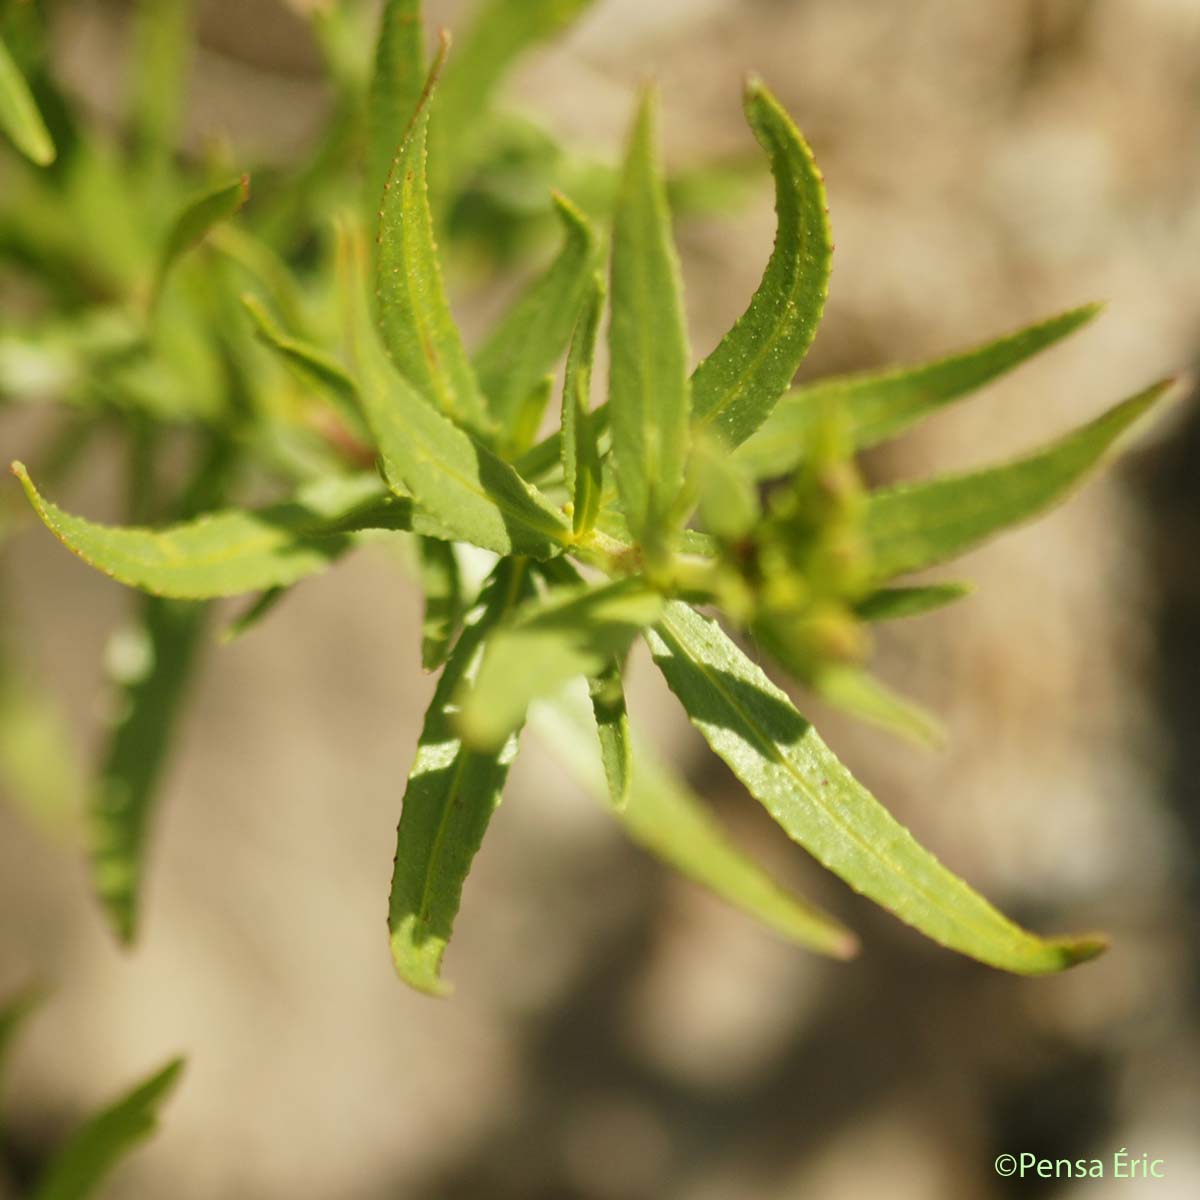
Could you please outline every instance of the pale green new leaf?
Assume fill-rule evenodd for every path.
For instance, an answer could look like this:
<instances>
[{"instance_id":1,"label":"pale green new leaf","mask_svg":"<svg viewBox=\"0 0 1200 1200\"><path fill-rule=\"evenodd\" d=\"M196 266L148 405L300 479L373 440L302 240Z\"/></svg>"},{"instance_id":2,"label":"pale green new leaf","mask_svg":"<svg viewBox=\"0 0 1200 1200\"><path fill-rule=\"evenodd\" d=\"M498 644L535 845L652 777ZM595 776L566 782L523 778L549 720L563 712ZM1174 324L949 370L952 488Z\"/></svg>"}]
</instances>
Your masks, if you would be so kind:
<instances>
[{"instance_id":1,"label":"pale green new leaf","mask_svg":"<svg viewBox=\"0 0 1200 1200\"><path fill-rule=\"evenodd\" d=\"M699 798L644 745L636 745L624 804L613 811L631 838L670 866L792 942L819 953L845 959L855 956L858 946L856 937L830 916L777 883L728 837ZM599 799L612 795L595 746L595 727L583 701L567 695L552 702L538 702L530 711L530 724L549 750Z\"/></svg>"},{"instance_id":2,"label":"pale green new leaf","mask_svg":"<svg viewBox=\"0 0 1200 1200\"><path fill-rule=\"evenodd\" d=\"M599 586L571 586L554 588L547 596L528 605L490 636L477 680L463 699L458 725L467 743L482 750L496 747L523 722L527 706L533 699L553 693L575 676L596 676L605 670L612 660L622 658L639 632L659 617L663 599L640 579L629 577Z\"/></svg>"},{"instance_id":3,"label":"pale green new leaf","mask_svg":"<svg viewBox=\"0 0 1200 1200\"><path fill-rule=\"evenodd\" d=\"M973 589L970 584L951 582L918 586L882 588L872 593L855 605L855 614L861 619L868 622L878 622L918 616L946 606L971 594Z\"/></svg>"},{"instance_id":4,"label":"pale green new leaf","mask_svg":"<svg viewBox=\"0 0 1200 1200\"><path fill-rule=\"evenodd\" d=\"M602 469L596 422L590 410L592 369L604 298L603 279L597 275L586 298L572 338L565 371L560 441L564 486L571 500L573 531L577 537L590 531L598 515L602 490Z\"/></svg>"},{"instance_id":5,"label":"pale green new leaf","mask_svg":"<svg viewBox=\"0 0 1200 1200\"><path fill-rule=\"evenodd\" d=\"M93 1194L95 1189L123 1156L153 1133L158 1123L158 1110L173 1089L183 1068L183 1059L176 1059L109 1107L92 1118L70 1138L63 1150L55 1157L34 1194L34 1200L81 1200Z\"/></svg>"},{"instance_id":6,"label":"pale green new leaf","mask_svg":"<svg viewBox=\"0 0 1200 1200\"><path fill-rule=\"evenodd\" d=\"M853 887L939 943L994 966L1027 975L1058 971L1097 955L1107 943L1100 937L1042 939L1016 926L936 860L848 772L780 690L711 622L680 602L673 602L650 638L652 652L669 685L710 745L793 840Z\"/></svg>"},{"instance_id":7,"label":"pale green new leaf","mask_svg":"<svg viewBox=\"0 0 1200 1200\"><path fill-rule=\"evenodd\" d=\"M682 286L656 147L657 99L653 90L647 90L639 107L616 199L612 244L609 408L616 479L628 528L652 562L661 559L669 548L688 452L690 393L687 370L689 353L681 300Z\"/></svg>"},{"instance_id":8,"label":"pale green new leaf","mask_svg":"<svg viewBox=\"0 0 1200 1200\"><path fill-rule=\"evenodd\" d=\"M243 175L239 179L213 189L189 203L179 214L170 228L160 254L151 295L151 306L155 304L171 269L186 252L201 242L216 225L236 215L249 198L249 176Z\"/></svg>"},{"instance_id":9,"label":"pale green new leaf","mask_svg":"<svg viewBox=\"0 0 1200 1200\"><path fill-rule=\"evenodd\" d=\"M373 223L378 213L394 156L418 110L426 73L422 0L386 0L381 14L374 66L368 101L367 120L366 216Z\"/></svg>"},{"instance_id":10,"label":"pale green new leaf","mask_svg":"<svg viewBox=\"0 0 1200 1200\"><path fill-rule=\"evenodd\" d=\"M85 562L122 583L157 595L196 600L289 585L320 570L353 544L356 532L371 529L410 529L414 525L411 505L381 492L378 481L368 475L327 480L303 490L295 500L257 510L230 509L160 529L101 525L67 513L39 495L22 464L12 465L39 517L63 544Z\"/></svg>"},{"instance_id":11,"label":"pale green new leaf","mask_svg":"<svg viewBox=\"0 0 1200 1200\"><path fill-rule=\"evenodd\" d=\"M420 580L425 603L422 627L421 657L424 670L433 671L445 662L463 619L463 596L461 575L457 556L452 543L432 538L418 538L418 563Z\"/></svg>"},{"instance_id":12,"label":"pale green new leaf","mask_svg":"<svg viewBox=\"0 0 1200 1200\"><path fill-rule=\"evenodd\" d=\"M1168 390L1172 381L1168 380L1155 385L1107 411L1099 417L1030 456L992 468L900 486L873 493L866 508L864 530L871 552L875 577L881 581L956 557L1001 530L1032 518L1062 499L1102 458L1121 434Z\"/></svg>"},{"instance_id":13,"label":"pale green new leaf","mask_svg":"<svg viewBox=\"0 0 1200 1200\"><path fill-rule=\"evenodd\" d=\"M385 188L380 217L376 283L377 314L385 345L400 374L444 416L481 433L490 427L485 402L447 302L434 239L426 182L426 147L429 116L427 103L418 113L396 156Z\"/></svg>"},{"instance_id":14,"label":"pale green new leaf","mask_svg":"<svg viewBox=\"0 0 1200 1200\"><path fill-rule=\"evenodd\" d=\"M546 271L525 290L474 357L478 381L489 401L491 413L502 431L511 430L525 397L552 368L566 346L588 288L596 252L596 239L585 216L564 197L555 193L554 204L564 230L563 246Z\"/></svg>"},{"instance_id":15,"label":"pale green new leaf","mask_svg":"<svg viewBox=\"0 0 1200 1200\"><path fill-rule=\"evenodd\" d=\"M478 753L464 746L457 733L455 700L460 690L478 668L484 636L530 593L528 567L519 560L502 560L484 590L480 603L449 657L427 713L403 803L389 907L389 927L392 956L398 975L416 989L439 996L449 990L440 977L441 962L461 900L462 887L496 806L518 747L514 732L497 751Z\"/></svg>"},{"instance_id":16,"label":"pale green new leaf","mask_svg":"<svg viewBox=\"0 0 1200 1200\"><path fill-rule=\"evenodd\" d=\"M4 41L0 38L0 125L15 145L30 161L40 166L49 165L56 157L55 146L27 84Z\"/></svg>"},{"instance_id":17,"label":"pale green new leaf","mask_svg":"<svg viewBox=\"0 0 1200 1200\"><path fill-rule=\"evenodd\" d=\"M798 387L787 394L759 430L737 450L737 458L759 479L784 475L801 463L812 430L830 404L835 406L856 449L866 449L895 436L957 400L968 395L1079 329L1098 314L1102 306L1094 304L1073 309L957 354L926 364L826 379Z\"/></svg>"},{"instance_id":18,"label":"pale green new leaf","mask_svg":"<svg viewBox=\"0 0 1200 1200\"><path fill-rule=\"evenodd\" d=\"M750 126L769 156L775 183L778 227L774 251L750 306L717 347L699 366L692 377L693 413L698 424L719 434L730 447L739 445L763 423L790 384L815 335L826 300L832 257L832 243L822 179L809 149L785 111L761 82L753 81L746 87L745 110Z\"/></svg>"}]
</instances>

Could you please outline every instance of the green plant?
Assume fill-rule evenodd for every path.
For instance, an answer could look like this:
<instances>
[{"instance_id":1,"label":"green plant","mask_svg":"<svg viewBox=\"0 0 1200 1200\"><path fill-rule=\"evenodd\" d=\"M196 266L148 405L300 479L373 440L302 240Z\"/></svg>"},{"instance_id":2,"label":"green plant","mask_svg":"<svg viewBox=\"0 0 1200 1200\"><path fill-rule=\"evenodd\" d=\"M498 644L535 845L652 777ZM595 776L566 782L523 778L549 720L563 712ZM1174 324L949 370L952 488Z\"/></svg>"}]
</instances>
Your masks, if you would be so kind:
<instances>
[{"instance_id":1,"label":"green plant","mask_svg":"<svg viewBox=\"0 0 1200 1200\"><path fill-rule=\"evenodd\" d=\"M133 525L101 526L56 507L19 463L13 466L38 517L71 551L118 581L146 592L142 657L127 683L129 703L91 803L96 884L122 936L132 938L154 775L203 625L203 600L258 591L236 632L264 618L284 591L366 540L412 536L426 598L422 660L441 674L403 800L389 913L393 961L407 983L435 994L465 879L502 791L526 714L550 729L636 840L802 945L841 958L855 953L855 937L828 915L776 886L723 836L696 798L632 737L622 687L623 661L639 636L696 728L788 835L850 885L943 945L1006 971L1056 972L1101 952L1102 936L1041 938L1015 925L925 851L851 775L725 626L750 637L799 681L832 703L909 736L937 737L936 721L867 671L872 623L927 612L964 596L963 585L895 580L952 558L1062 499L1167 388L1160 382L1026 458L970 473L869 492L855 467L856 452L895 436L1081 327L1098 311L1087 305L928 366L791 386L823 313L832 251L822 181L804 139L762 82L746 85L745 114L774 175L777 243L745 315L692 370L664 175L657 159L655 93L643 95L616 186L591 215L556 194L561 248L474 354L467 352L447 302L434 231L453 229L471 165L485 174L505 136L472 118L515 53L561 26L584 3L485 4L477 32L439 86L445 41L428 73L417 0L385 4L372 83L346 85L346 123L367 132L359 141L343 132L257 217L258 235L226 223L246 196L241 180L205 192L141 250L117 306L137 330L118 367L137 367L134 413ZM201 433L193 481L176 496L137 496L164 425L158 390L194 360L164 339L165 304L197 360L217 364L176 417ZM293 490L266 508L230 507L227 501L250 466ZM334 7L324 19L335 77L360 78L343 54L354 9ZM607 403L592 408L592 364L606 306L610 368ZM42 146L24 100L4 109L19 145ZM563 351L560 430L537 441ZM299 230L318 240L318 269L291 274ZM473 595L460 548L492 555L488 578ZM366 202L346 194L355 144L366 159ZM333 200L295 211L295 187L328 192ZM573 679L587 680L591 714L561 692ZM205 238L234 268L184 254ZM333 247L320 230L333 209L341 209ZM362 234L362 212L377 232L373 247ZM611 239L595 222L611 206ZM243 313L228 298L248 286Z\"/></svg>"}]
</instances>

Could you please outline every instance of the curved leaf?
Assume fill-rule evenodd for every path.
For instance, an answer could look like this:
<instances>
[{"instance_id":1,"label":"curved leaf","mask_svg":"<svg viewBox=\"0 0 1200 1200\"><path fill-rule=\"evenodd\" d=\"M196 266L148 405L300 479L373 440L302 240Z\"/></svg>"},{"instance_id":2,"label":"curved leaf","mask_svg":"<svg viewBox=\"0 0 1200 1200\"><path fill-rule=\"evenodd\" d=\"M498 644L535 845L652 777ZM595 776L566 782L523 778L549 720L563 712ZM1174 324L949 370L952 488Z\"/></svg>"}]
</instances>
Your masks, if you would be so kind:
<instances>
[{"instance_id":1,"label":"curved leaf","mask_svg":"<svg viewBox=\"0 0 1200 1200\"><path fill-rule=\"evenodd\" d=\"M596 277L578 320L569 352L565 372L559 445L562 461L564 486L572 505L573 532L578 537L591 531L598 515L602 490L602 470L596 423L590 409L592 369L604 297L602 278Z\"/></svg>"},{"instance_id":2,"label":"curved leaf","mask_svg":"<svg viewBox=\"0 0 1200 1200\"><path fill-rule=\"evenodd\" d=\"M925 850L847 771L785 696L713 623L676 601L650 636L651 650L668 683L710 745L793 840L849 884L940 944L999 968L1023 974L1041 974L1060 970L1100 954L1107 944L1100 936L1042 939L1012 923Z\"/></svg>"},{"instance_id":3,"label":"curved leaf","mask_svg":"<svg viewBox=\"0 0 1200 1200\"><path fill-rule=\"evenodd\" d=\"M239 179L220 186L191 201L178 215L169 231L160 254L151 299L153 306L172 267L186 252L199 243L217 225L235 215L249 199L249 175L242 175Z\"/></svg>"},{"instance_id":4,"label":"curved leaf","mask_svg":"<svg viewBox=\"0 0 1200 1200\"><path fill-rule=\"evenodd\" d=\"M808 147L787 114L761 82L751 81L746 90L745 109L749 124L769 156L775 181L778 227L775 246L760 285L744 314L712 353L697 368L691 380L695 421L719 434L731 447L740 444L766 419L791 382L816 333L827 295L832 255L832 242L822 178Z\"/></svg>"},{"instance_id":5,"label":"curved leaf","mask_svg":"<svg viewBox=\"0 0 1200 1200\"><path fill-rule=\"evenodd\" d=\"M412 529L411 505L381 493L377 481L369 476L330 480L303 491L295 501L256 510L227 510L158 530L100 525L67 513L40 495L20 462L12 465L39 517L65 546L84 561L121 583L158 595L195 600L284 586L321 570L353 543L353 534L366 529Z\"/></svg>"},{"instance_id":6,"label":"curved leaf","mask_svg":"<svg viewBox=\"0 0 1200 1200\"><path fill-rule=\"evenodd\" d=\"M800 464L812 429L831 403L839 414L856 449L865 449L898 435L927 417L1008 372L1091 321L1103 306L1091 303L1015 331L980 346L925 364L832 378L800 386L785 395L764 425L737 450L737 456L758 479L785 475Z\"/></svg>"},{"instance_id":7,"label":"curved leaf","mask_svg":"<svg viewBox=\"0 0 1200 1200\"><path fill-rule=\"evenodd\" d=\"M1004 529L1029 519L1061 500L1103 456L1122 433L1160 398L1173 382L1168 379L1141 392L1036 453L1016 461L988 469L899 486L873 493L866 508L864 530L872 554L874 575L881 581L953 558Z\"/></svg>"},{"instance_id":8,"label":"curved leaf","mask_svg":"<svg viewBox=\"0 0 1200 1200\"><path fill-rule=\"evenodd\" d=\"M36 165L46 166L53 162L56 156L55 146L27 84L4 42L0 38L0 124L21 153Z\"/></svg>"}]
</instances>

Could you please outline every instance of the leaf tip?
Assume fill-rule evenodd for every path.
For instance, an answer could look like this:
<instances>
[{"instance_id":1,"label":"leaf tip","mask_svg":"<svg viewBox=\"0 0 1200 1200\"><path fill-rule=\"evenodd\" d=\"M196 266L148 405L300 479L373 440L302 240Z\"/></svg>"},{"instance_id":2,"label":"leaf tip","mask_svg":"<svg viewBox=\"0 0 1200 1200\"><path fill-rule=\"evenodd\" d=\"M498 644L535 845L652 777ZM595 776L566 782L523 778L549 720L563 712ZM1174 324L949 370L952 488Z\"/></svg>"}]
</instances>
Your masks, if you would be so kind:
<instances>
[{"instance_id":1,"label":"leaf tip","mask_svg":"<svg viewBox=\"0 0 1200 1200\"><path fill-rule=\"evenodd\" d=\"M1097 958L1110 948L1110 938L1101 932L1086 935L1065 937L1056 939L1052 943L1059 952L1061 959L1058 969L1067 969Z\"/></svg>"}]
</instances>

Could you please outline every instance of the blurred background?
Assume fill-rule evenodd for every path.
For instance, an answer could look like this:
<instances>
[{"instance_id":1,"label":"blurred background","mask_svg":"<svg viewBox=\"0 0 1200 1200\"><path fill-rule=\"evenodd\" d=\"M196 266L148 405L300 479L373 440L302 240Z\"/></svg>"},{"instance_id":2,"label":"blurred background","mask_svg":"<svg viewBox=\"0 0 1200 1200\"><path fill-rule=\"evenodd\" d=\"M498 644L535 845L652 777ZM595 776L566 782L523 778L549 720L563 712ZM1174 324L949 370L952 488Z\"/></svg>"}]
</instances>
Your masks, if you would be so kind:
<instances>
[{"instance_id":1,"label":"blurred background","mask_svg":"<svg viewBox=\"0 0 1200 1200\"><path fill-rule=\"evenodd\" d=\"M208 655L163 786L137 952L119 953L92 898L78 849L0 804L0 988L44 978L54 990L12 1049L3 1087L5 1192L13 1193L80 1118L175 1052L190 1060L158 1135L114 1174L106 1196L493 1200L980 1199L1010 1195L1200 1195L1200 416L1188 396L1113 469L1049 518L977 553L957 572L980 585L968 602L887 632L879 669L946 718L950 747L928 754L805 705L841 757L947 864L1038 931L1108 929L1112 952L1059 978L1016 980L940 950L842 887L791 845L673 713L654 672L637 662L631 706L750 849L863 934L862 958L841 966L799 952L643 856L529 735L467 889L446 967L454 998L431 1002L399 985L389 962L383 924L400 796L432 682L418 667L419 596L390 558L365 552L305 586L253 634ZM742 77L760 72L804 130L825 173L837 250L826 320L804 370L812 375L937 356L1084 301L1108 299L1107 312L1080 335L866 463L873 480L987 461L1035 444L1196 358L1200 334L1200 9L1194 0L912 0L598 0L582 23L519 70L510 97L574 144L618 155L637 82L661 79L668 160L677 167L755 152L739 110ZM187 139L226 138L248 162L290 162L315 140L329 108L307 22L275 0L202 2ZM103 719L102 651L131 597L30 528L10 545L10 619L24 650L63 704L80 757L90 755ZM679 221L693 346L704 353L743 309L770 249L774 220L765 176L728 212ZM54 38L57 68L100 117L116 109L128 31L124 6L80 0L63 9ZM1165 1160L1167 1178L1146 1183L997 1179L997 1153L1109 1158L1119 1148ZM512 279L464 275L454 297L467 329L482 329L512 289ZM118 485L101 450L62 497L72 510L103 517ZM18 457L39 435L36 414L0 412L0 458ZM469 4L429 3L431 23L454 26Z\"/></svg>"}]
</instances>

